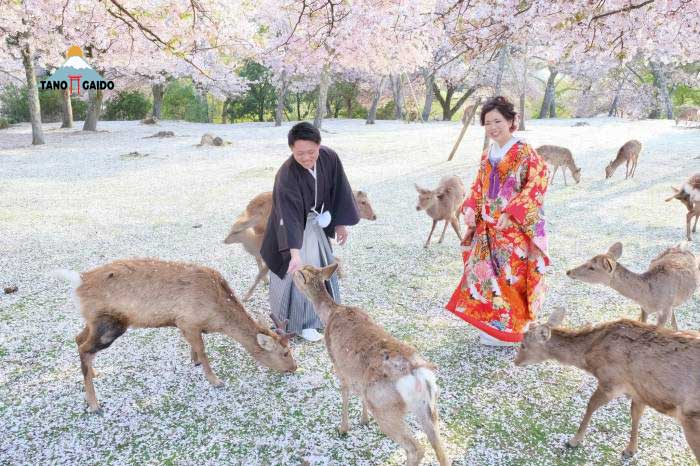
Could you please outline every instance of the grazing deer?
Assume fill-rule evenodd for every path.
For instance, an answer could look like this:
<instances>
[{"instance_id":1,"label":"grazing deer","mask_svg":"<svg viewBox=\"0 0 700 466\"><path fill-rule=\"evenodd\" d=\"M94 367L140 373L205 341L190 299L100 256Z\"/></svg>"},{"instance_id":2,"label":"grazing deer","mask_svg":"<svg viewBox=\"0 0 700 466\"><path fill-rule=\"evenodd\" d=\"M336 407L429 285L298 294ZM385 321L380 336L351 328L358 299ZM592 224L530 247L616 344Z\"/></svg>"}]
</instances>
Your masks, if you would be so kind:
<instances>
[{"instance_id":1,"label":"grazing deer","mask_svg":"<svg viewBox=\"0 0 700 466\"><path fill-rule=\"evenodd\" d=\"M563 147L551 145L544 145L537 148L536 151L547 162L554 168L550 178L549 183L553 181L556 172L561 166L565 184L567 186L567 182L565 174L566 169L568 168L577 184L580 182L580 175L581 169L576 167L572 154L569 149Z\"/></svg>"},{"instance_id":2,"label":"grazing deer","mask_svg":"<svg viewBox=\"0 0 700 466\"><path fill-rule=\"evenodd\" d=\"M244 310L225 280L216 270L187 263L169 262L152 259L132 259L115 261L83 273L61 270L55 273L71 283L75 300L85 320L85 328L76 336L89 411L94 412L100 409L92 380L94 376L92 364L97 352L108 347L129 328L178 327L191 347L191 357L196 366L201 364L207 380L214 386L221 386L222 382L212 370L204 348L202 333L219 332L237 340L259 364L278 371L293 372L298 368L287 342L294 334L288 334L278 327L274 333L258 323Z\"/></svg>"},{"instance_id":3,"label":"grazing deer","mask_svg":"<svg viewBox=\"0 0 700 466\"><path fill-rule=\"evenodd\" d=\"M631 431L630 440L622 455L632 457L638 449L639 423L645 408L649 406L661 413L675 418L682 426L686 439L696 458L700 462L700 367L700 332L675 332L626 319L575 329L558 328L564 317L564 311L560 309L554 312L546 324L530 324L515 359L515 364L521 366L538 363L552 359L564 364L577 367L595 376L598 381L597 387L590 399L577 433L566 444L571 447L577 447L582 442L592 416L597 409L621 395L626 395L631 398Z\"/></svg>"},{"instance_id":4,"label":"grazing deer","mask_svg":"<svg viewBox=\"0 0 700 466\"><path fill-rule=\"evenodd\" d=\"M605 171L606 179L611 178L616 168L624 162L626 163L626 179L635 176L638 158L642 148L642 146L640 142L636 140L630 140L623 145L618 151L616 157L606 166Z\"/></svg>"},{"instance_id":5,"label":"grazing deer","mask_svg":"<svg viewBox=\"0 0 700 466\"><path fill-rule=\"evenodd\" d=\"M227 244L241 243L246 251L255 258L259 271L253 283L243 298L244 302L249 300L260 281L268 282L268 269L260 254L260 249L272 207L272 192L264 192L254 197L248 204L244 212L239 215L223 243ZM366 193L362 191L353 192L361 219L376 220L377 217Z\"/></svg>"},{"instance_id":6,"label":"grazing deer","mask_svg":"<svg viewBox=\"0 0 700 466\"><path fill-rule=\"evenodd\" d=\"M606 253L597 255L582 265L566 272L567 276L590 284L602 284L612 288L641 306L640 321L645 322L650 314L658 313L657 326L664 326L671 317L672 328L677 329L674 309L688 300L700 284L700 271L698 261L685 243L668 248L651 261L646 272L639 274L632 272L618 262L622 252L622 245L619 241L610 247Z\"/></svg>"},{"instance_id":7,"label":"grazing deer","mask_svg":"<svg viewBox=\"0 0 700 466\"><path fill-rule=\"evenodd\" d=\"M336 304L328 293L324 282L330 278L336 269L336 263L320 269L307 265L292 275L297 288L311 301L325 328L324 337L327 349L340 382L342 399L342 418L340 426L340 433L348 433L348 406L350 393L359 395L362 399L363 409L361 423L368 424L368 410L378 423L381 430L405 449L407 453L407 466L419 465L425 450L414 438L404 418L409 411L414 414L433 447L440 465L445 466L450 464L440 439L437 407L438 387L435 381L434 365L417 354L415 349L395 338L371 320L367 313L358 308Z\"/></svg>"},{"instance_id":8,"label":"grazing deer","mask_svg":"<svg viewBox=\"0 0 700 466\"><path fill-rule=\"evenodd\" d=\"M686 226L687 240L692 242L691 232L691 227L690 227L693 217L696 219L692 229L692 232L696 232L697 224L700 217L700 172L690 177L688 181L679 189L672 187L676 194L675 194L664 201L668 202L674 199L680 200L686 207L688 211L686 218Z\"/></svg>"},{"instance_id":9,"label":"grazing deer","mask_svg":"<svg viewBox=\"0 0 700 466\"><path fill-rule=\"evenodd\" d=\"M679 121L683 121L687 124L691 122L700 122L700 108L694 107L683 107L685 108L680 108L678 112L675 120L675 124L678 125Z\"/></svg>"},{"instance_id":10,"label":"grazing deer","mask_svg":"<svg viewBox=\"0 0 700 466\"><path fill-rule=\"evenodd\" d=\"M443 230L438 243L442 243L448 224L451 224L459 239L462 240L458 218L460 214L460 207L466 195L466 191L462 182L458 176L445 176L441 180L437 188L433 190L423 189L416 184L415 187L419 194L416 209L417 211L424 210L433 220L432 227L423 248L428 248L431 237L438 222L444 220L445 222Z\"/></svg>"}]
</instances>

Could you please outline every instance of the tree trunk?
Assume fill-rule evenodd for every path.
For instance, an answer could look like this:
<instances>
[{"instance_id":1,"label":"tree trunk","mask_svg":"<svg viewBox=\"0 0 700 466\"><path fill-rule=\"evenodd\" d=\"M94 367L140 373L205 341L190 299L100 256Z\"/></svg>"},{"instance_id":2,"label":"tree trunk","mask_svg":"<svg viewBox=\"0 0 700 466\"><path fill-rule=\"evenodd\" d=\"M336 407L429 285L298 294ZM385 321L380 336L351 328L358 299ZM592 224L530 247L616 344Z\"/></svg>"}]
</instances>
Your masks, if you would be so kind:
<instances>
[{"instance_id":1,"label":"tree trunk","mask_svg":"<svg viewBox=\"0 0 700 466\"><path fill-rule=\"evenodd\" d=\"M550 102L549 117L552 118L556 118L556 105L555 100L556 96L554 95L553 94Z\"/></svg>"},{"instance_id":2,"label":"tree trunk","mask_svg":"<svg viewBox=\"0 0 700 466\"><path fill-rule=\"evenodd\" d=\"M30 32L24 34L23 42L21 46L21 50L22 60L25 71L27 83L31 126L32 126L32 145L46 144L42 127L40 106L38 88L32 58L33 53L31 43L32 37Z\"/></svg>"},{"instance_id":3,"label":"tree trunk","mask_svg":"<svg viewBox=\"0 0 700 466\"><path fill-rule=\"evenodd\" d=\"M90 90L89 93L89 105L87 113L86 119L83 126L83 131L96 131L97 125L101 111L101 107L103 95L103 90Z\"/></svg>"},{"instance_id":4,"label":"tree trunk","mask_svg":"<svg viewBox=\"0 0 700 466\"><path fill-rule=\"evenodd\" d=\"M503 75L505 70L505 66L507 61L510 46L504 45L501 49L499 53L499 62L496 80L495 92L494 96L500 96L501 92ZM485 131L483 141L482 150L485 150L488 146L488 137Z\"/></svg>"},{"instance_id":5,"label":"tree trunk","mask_svg":"<svg viewBox=\"0 0 700 466\"><path fill-rule=\"evenodd\" d=\"M429 70L424 70L423 75L425 82L426 93L425 96L424 107L422 113L422 121L427 122L429 118L432 107L433 97L434 94L433 85L435 77L434 73Z\"/></svg>"},{"instance_id":6,"label":"tree trunk","mask_svg":"<svg viewBox=\"0 0 700 466\"><path fill-rule=\"evenodd\" d=\"M62 123L61 128L73 128L73 121L72 104L70 96L70 91L67 89L62 91Z\"/></svg>"},{"instance_id":7,"label":"tree trunk","mask_svg":"<svg viewBox=\"0 0 700 466\"><path fill-rule=\"evenodd\" d=\"M451 100L455 89L449 84L447 84L447 88L445 98L442 97L441 92L439 88L435 82L433 82L433 92L435 96L442 108L443 116L443 121L450 121L454 112L450 112L451 106Z\"/></svg>"},{"instance_id":8,"label":"tree trunk","mask_svg":"<svg viewBox=\"0 0 700 466\"><path fill-rule=\"evenodd\" d=\"M161 119L161 112L164 94L164 83L158 83L156 84L152 84L153 105L152 112L152 117L159 119Z\"/></svg>"},{"instance_id":9,"label":"tree trunk","mask_svg":"<svg viewBox=\"0 0 700 466\"><path fill-rule=\"evenodd\" d=\"M375 124L376 115L378 104L381 98L386 80L386 76L382 76L378 84L374 95L372 101L367 117L366 124Z\"/></svg>"},{"instance_id":10,"label":"tree trunk","mask_svg":"<svg viewBox=\"0 0 700 466\"><path fill-rule=\"evenodd\" d=\"M662 109L661 114L665 114L667 119L673 119L673 106L671 101L666 77L662 65L656 62L650 62L650 66L654 77L654 83L659 91L659 95L661 99L661 105Z\"/></svg>"},{"instance_id":11,"label":"tree trunk","mask_svg":"<svg viewBox=\"0 0 700 466\"><path fill-rule=\"evenodd\" d=\"M230 98L227 97L224 101L223 104L221 116L222 121L222 125L227 123L228 111L228 107L230 103Z\"/></svg>"},{"instance_id":12,"label":"tree trunk","mask_svg":"<svg viewBox=\"0 0 700 466\"><path fill-rule=\"evenodd\" d=\"M321 81L319 85L319 93L317 103L316 113L313 126L320 130L321 129L326 110L327 96L330 84L330 64L325 64L322 71L321 77Z\"/></svg>"},{"instance_id":13,"label":"tree trunk","mask_svg":"<svg viewBox=\"0 0 700 466\"><path fill-rule=\"evenodd\" d=\"M525 121L525 106L527 86L528 66L528 62L527 45L525 48L525 55L523 61L523 68L522 85L520 94L519 99L519 110L520 118L518 131L522 131L526 130Z\"/></svg>"},{"instance_id":14,"label":"tree trunk","mask_svg":"<svg viewBox=\"0 0 700 466\"><path fill-rule=\"evenodd\" d=\"M404 105L403 88L402 83L401 74L391 74L390 77L394 99L395 107L395 114L396 120L400 121L404 119Z\"/></svg>"},{"instance_id":15,"label":"tree trunk","mask_svg":"<svg viewBox=\"0 0 700 466\"><path fill-rule=\"evenodd\" d=\"M549 67L550 74L546 86L545 93L539 115L539 118L546 118L550 111L553 99L554 99L555 83L555 79L558 73L558 71L553 67Z\"/></svg>"},{"instance_id":16,"label":"tree trunk","mask_svg":"<svg viewBox=\"0 0 700 466\"><path fill-rule=\"evenodd\" d=\"M280 83L276 90L276 98L277 100L275 114L275 126L277 127L281 126L284 114L284 109L287 91L288 87L288 83L286 78L287 74L286 70L283 70L281 76Z\"/></svg>"}]
</instances>

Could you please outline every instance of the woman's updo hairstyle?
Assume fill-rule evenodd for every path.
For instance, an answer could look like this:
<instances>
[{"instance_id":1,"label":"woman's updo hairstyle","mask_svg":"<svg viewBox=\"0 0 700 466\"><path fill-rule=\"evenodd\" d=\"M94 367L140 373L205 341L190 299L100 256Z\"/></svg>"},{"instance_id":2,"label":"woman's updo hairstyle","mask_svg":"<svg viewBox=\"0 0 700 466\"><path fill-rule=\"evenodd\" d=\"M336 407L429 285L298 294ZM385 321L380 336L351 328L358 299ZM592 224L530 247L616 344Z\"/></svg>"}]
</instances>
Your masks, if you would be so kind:
<instances>
[{"instance_id":1,"label":"woman's updo hairstyle","mask_svg":"<svg viewBox=\"0 0 700 466\"><path fill-rule=\"evenodd\" d=\"M483 127L485 124L485 115L493 110L496 110L508 121L512 123L510 129L513 133L517 128L515 124L515 118L517 114L512 103L504 96L499 96L488 99L482 107L480 115L480 122Z\"/></svg>"}]
</instances>

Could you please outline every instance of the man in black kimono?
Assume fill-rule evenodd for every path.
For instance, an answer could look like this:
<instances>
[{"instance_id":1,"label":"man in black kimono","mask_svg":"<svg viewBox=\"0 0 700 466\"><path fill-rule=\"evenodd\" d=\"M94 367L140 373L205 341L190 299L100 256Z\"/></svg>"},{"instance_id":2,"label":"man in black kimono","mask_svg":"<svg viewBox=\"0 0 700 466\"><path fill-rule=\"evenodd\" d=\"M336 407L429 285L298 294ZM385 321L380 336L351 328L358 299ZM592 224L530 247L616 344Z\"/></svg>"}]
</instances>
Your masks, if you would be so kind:
<instances>
[{"instance_id":1,"label":"man in black kimono","mask_svg":"<svg viewBox=\"0 0 700 466\"><path fill-rule=\"evenodd\" d=\"M332 149L320 145L321 137L320 132L308 122L301 122L292 127L288 134L288 143L292 153L277 172L273 189L273 206L261 248L262 258L271 270L269 299L272 312L281 321L288 320L287 331L297 333L309 341L316 341L323 338L318 331L323 325L314 310L313 306L293 284L292 273L307 264L322 267L334 261L329 239L334 237L340 246L346 242L348 234L346 226L358 224L359 215L352 191L338 156ZM340 297L337 276L333 275L329 283L329 291L336 302L340 302Z\"/></svg>"}]
</instances>

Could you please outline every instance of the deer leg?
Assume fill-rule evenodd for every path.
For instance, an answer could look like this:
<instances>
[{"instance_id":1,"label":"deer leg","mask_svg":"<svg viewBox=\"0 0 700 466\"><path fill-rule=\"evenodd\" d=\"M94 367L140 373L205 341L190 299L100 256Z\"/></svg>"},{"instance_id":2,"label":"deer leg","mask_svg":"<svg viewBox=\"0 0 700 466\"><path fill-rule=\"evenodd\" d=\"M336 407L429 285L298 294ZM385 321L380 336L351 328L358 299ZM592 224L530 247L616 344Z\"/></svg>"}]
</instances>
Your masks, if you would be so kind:
<instances>
[{"instance_id":1,"label":"deer leg","mask_svg":"<svg viewBox=\"0 0 700 466\"><path fill-rule=\"evenodd\" d=\"M563 166L561 171L564 179L565 186L568 186L565 173L566 172L566 168L564 167Z\"/></svg>"},{"instance_id":2,"label":"deer leg","mask_svg":"<svg viewBox=\"0 0 700 466\"><path fill-rule=\"evenodd\" d=\"M393 403L385 405L380 408L371 405L371 411L380 428L380 430L406 450L407 458L406 466L418 466L424 455L424 448L416 441L404 419L402 400L395 400L400 403Z\"/></svg>"},{"instance_id":3,"label":"deer leg","mask_svg":"<svg viewBox=\"0 0 700 466\"><path fill-rule=\"evenodd\" d=\"M554 179L554 176L559 167L560 166L555 166L553 172L552 172L550 177L548 181L548 185L551 185Z\"/></svg>"},{"instance_id":4,"label":"deer leg","mask_svg":"<svg viewBox=\"0 0 700 466\"><path fill-rule=\"evenodd\" d=\"M451 219L450 218L450 222L458 237L461 243L462 239L461 230L460 228L459 221L457 217L453 215Z\"/></svg>"},{"instance_id":5,"label":"deer leg","mask_svg":"<svg viewBox=\"0 0 700 466\"><path fill-rule=\"evenodd\" d=\"M631 429L630 440L628 445L623 452L623 456L628 457L634 456L637 451L638 447L639 423L646 406L643 402L633 399L631 403Z\"/></svg>"},{"instance_id":6,"label":"deer leg","mask_svg":"<svg viewBox=\"0 0 700 466\"><path fill-rule=\"evenodd\" d=\"M671 314L671 322L672 328L676 331L678 331L678 327L676 318L675 314L675 310L672 309L670 312Z\"/></svg>"},{"instance_id":7,"label":"deer leg","mask_svg":"<svg viewBox=\"0 0 700 466\"><path fill-rule=\"evenodd\" d=\"M609 393L603 389L599 385L589 400L585 413L578 430L574 437L567 442L567 446L571 447L575 447L579 446L583 439L593 414L596 410L610 401L611 397Z\"/></svg>"},{"instance_id":8,"label":"deer leg","mask_svg":"<svg viewBox=\"0 0 700 466\"><path fill-rule=\"evenodd\" d=\"M625 179L628 179L629 175L630 167L630 161L631 160L627 159L626 164L626 174Z\"/></svg>"},{"instance_id":9,"label":"deer leg","mask_svg":"<svg viewBox=\"0 0 700 466\"><path fill-rule=\"evenodd\" d=\"M252 295L255 289L261 280L266 277L268 271L266 267L264 268L259 270L259 272L254 281L254 282L243 298L243 301L248 301Z\"/></svg>"},{"instance_id":10,"label":"deer leg","mask_svg":"<svg viewBox=\"0 0 700 466\"><path fill-rule=\"evenodd\" d=\"M104 316L96 320L90 328L84 329L76 338L76 342L80 337L81 341L78 346L85 389L89 412L100 412L100 407L96 395L93 382L94 372L92 365L97 352L108 347L120 336L126 331L126 326L116 319Z\"/></svg>"},{"instance_id":11,"label":"deer leg","mask_svg":"<svg viewBox=\"0 0 700 466\"><path fill-rule=\"evenodd\" d=\"M191 361L194 366L198 366L202 364L201 363L198 359L197 354L192 345L190 345L190 351ZM184 331L185 330L180 329L180 331L183 337L188 343L189 345L189 341Z\"/></svg>"},{"instance_id":12,"label":"deer leg","mask_svg":"<svg viewBox=\"0 0 700 466\"><path fill-rule=\"evenodd\" d=\"M643 323L646 323L648 318L648 312L643 308L641 308L641 312L639 320Z\"/></svg>"},{"instance_id":13,"label":"deer leg","mask_svg":"<svg viewBox=\"0 0 700 466\"><path fill-rule=\"evenodd\" d=\"M697 231L697 227L698 221L700 218L700 213L695 213L695 220L694 225L692 229L693 232L695 232Z\"/></svg>"},{"instance_id":14,"label":"deer leg","mask_svg":"<svg viewBox=\"0 0 700 466\"><path fill-rule=\"evenodd\" d=\"M434 450L440 466L449 466L450 462L445 452L444 447L441 441L439 430L439 418L435 406L431 406L427 404L420 407L418 412L414 413L423 430L428 438Z\"/></svg>"},{"instance_id":15,"label":"deer leg","mask_svg":"<svg viewBox=\"0 0 700 466\"><path fill-rule=\"evenodd\" d=\"M658 310L657 319L657 327L662 328L666 325L669 319L669 315L673 312L672 309L663 309L659 311Z\"/></svg>"},{"instance_id":16,"label":"deer leg","mask_svg":"<svg viewBox=\"0 0 700 466\"><path fill-rule=\"evenodd\" d=\"M84 341L88 338L89 334L89 329L86 325L83 329L75 338L77 345L79 346L84 343ZM94 367L90 366L89 370L91 371L91 375L93 378L96 377L96 373L94 369Z\"/></svg>"},{"instance_id":17,"label":"deer leg","mask_svg":"<svg viewBox=\"0 0 700 466\"><path fill-rule=\"evenodd\" d=\"M342 405L342 412L341 423L338 431L342 434L346 434L349 430L348 416L349 398L350 394L348 385L345 381L341 379L340 382L341 387Z\"/></svg>"},{"instance_id":18,"label":"deer leg","mask_svg":"<svg viewBox=\"0 0 700 466\"><path fill-rule=\"evenodd\" d=\"M440 244L443 242L444 236L449 223L452 221L446 219L445 221L444 219L444 227L441 235L438 242Z\"/></svg>"},{"instance_id":19,"label":"deer leg","mask_svg":"<svg viewBox=\"0 0 700 466\"><path fill-rule=\"evenodd\" d=\"M367 402L366 402L363 397L362 404L362 411L361 424L364 425L368 425L369 423L369 419L367 406Z\"/></svg>"},{"instance_id":20,"label":"deer leg","mask_svg":"<svg viewBox=\"0 0 700 466\"><path fill-rule=\"evenodd\" d=\"M694 212L689 212L686 216L686 229L687 239L688 241L692 241L691 234L691 229L690 225L693 217L695 215ZM696 219L695 225L697 226L697 216Z\"/></svg>"},{"instance_id":21,"label":"deer leg","mask_svg":"<svg viewBox=\"0 0 700 466\"><path fill-rule=\"evenodd\" d=\"M256 262L258 266L259 271L263 276L263 281L266 285L267 284L269 283L269 279L267 273L268 269L267 267L259 256L256 256Z\"/></svg>"},{"instance_id":22,"label":"deer leg","mask_svg":"<svg viewBox=\"0 0 700 466\"><path fill-rule=\"evenodd\" d=\"M424 248L427 248L434 230L437 223L437 220L433 220L433 224L428 237L425 244L424 243Z\"/></svg>"},{"instance_id":23,"label":"deer leg","mask_svg":"<svg viewBox=\"0 0 700 466\"><path fill-rule=\"evenodd\" d=\"M183 335L190 345L196 355L197 359L201 364L205 375L208 381L215 387L219 387L223 385L223 382L216 376L212 370L205 352L201 331L199 330L187 330L181 329Z\"/></svg>"},{"instance_id":24,"label":"deer leg","mask_svg":"<svg viewBox=\"0 0 700 466\"><path fill-rule=\"evenodd\" d=\"M696 417L683 416L680 420L687 441L697 461L700 463L700 420Z\"/></svg>"}]
</instances>

